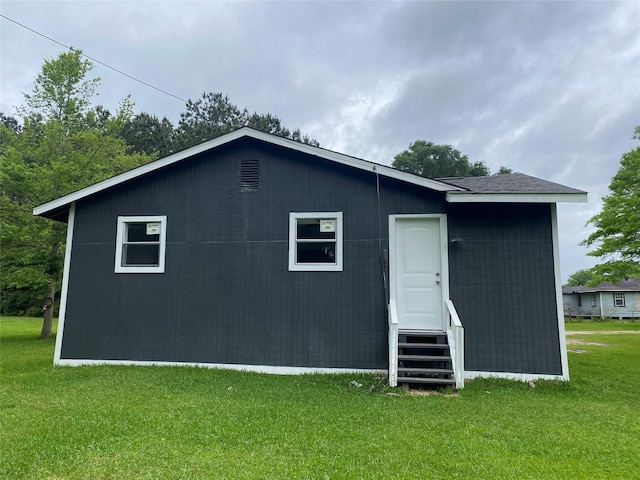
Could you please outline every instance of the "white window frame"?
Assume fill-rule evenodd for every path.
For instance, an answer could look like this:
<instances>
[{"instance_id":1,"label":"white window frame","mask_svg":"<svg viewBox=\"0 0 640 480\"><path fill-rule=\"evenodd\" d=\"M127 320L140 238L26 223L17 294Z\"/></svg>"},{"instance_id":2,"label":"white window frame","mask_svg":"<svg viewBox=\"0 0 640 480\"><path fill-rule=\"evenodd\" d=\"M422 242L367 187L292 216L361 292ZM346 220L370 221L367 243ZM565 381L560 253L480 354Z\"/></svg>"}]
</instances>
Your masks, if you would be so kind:
<instances>
[{"instance_id":1,"label":"white window frame","mask_svg":"<svg viewBox=\"0 0 640 480\"><path fill-rule=\"evenodd\" d=\"M613 294L614 306L617 307L625 307L625 299L624 292L614 292Z\"/></svg>"},{"instance_id":2,"label":"white window frame","mask_svg":"<svg viewBox=\"0 0 640 480\"><path fill-rule=\"evenodd\" d=\"M115 273L164 273L165 269L166 236L167 226L167 216L119 216L117 223L115 262ZM139 266L141 265L130 266L122 265L123 246L125 242L126 224L131 223L160 223L161 226L159 238L159 260L158 265L150 266Z\"/></svg>"},{"instance_id":3,"label":"white window frame","mask_svg":"<svg viewBox=\"0 0 640 480\"><path fill-rule=\"evenodd\" d=\"M290 212L289 231L289 271L343 271L343 216L342 212ZM297 250L297 245L300 241L297 237L297 227L298 219L336 219L336 235L335 242L336 246L335 253L335 263L298 263L296 258ZM304 241L312 241L315 239L308 239ZM327 239L318 239L325 242Z\"/></svg>"}]
</instances>

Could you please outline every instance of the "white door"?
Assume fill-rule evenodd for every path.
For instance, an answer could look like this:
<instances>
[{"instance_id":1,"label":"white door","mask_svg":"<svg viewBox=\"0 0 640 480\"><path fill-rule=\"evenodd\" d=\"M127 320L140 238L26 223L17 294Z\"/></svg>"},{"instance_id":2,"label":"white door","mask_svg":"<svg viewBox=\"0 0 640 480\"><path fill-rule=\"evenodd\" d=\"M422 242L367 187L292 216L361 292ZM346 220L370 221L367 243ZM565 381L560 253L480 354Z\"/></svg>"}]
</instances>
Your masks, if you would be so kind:
<instances>
[{"instance_id":1,"label":"white door","mask_svg":"<svg viewBox=\"0 0 640 480\"><path fill-rule=\"evenodd\" d=\"M396 265L390 265L395 278L395 289L399 328L408 329L443 330L442 306L443 302L442 292L441 251L440 218L395 218L395 251L393 257Z\"/></svg>"}]
</instances>

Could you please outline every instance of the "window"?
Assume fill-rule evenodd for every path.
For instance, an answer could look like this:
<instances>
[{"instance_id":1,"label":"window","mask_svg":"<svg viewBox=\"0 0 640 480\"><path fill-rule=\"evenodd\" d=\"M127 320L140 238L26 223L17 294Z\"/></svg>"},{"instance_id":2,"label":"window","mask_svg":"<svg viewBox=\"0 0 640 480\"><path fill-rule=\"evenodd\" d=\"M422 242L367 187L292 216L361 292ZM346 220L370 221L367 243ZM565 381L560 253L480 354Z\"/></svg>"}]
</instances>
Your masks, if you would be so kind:
<instances>
[{"instance_id":1,"label":"window","mask_svg":"<svg viewBox=\"0 0 640 480\"><path fill-rule=\"evenodd\" d=\"M115 262L115 273L164 273L167 216L122 216L118 217Z\"/></svg>"},{"instance_id":2,"label":"window","mask_svg":"<svg viewBox=\"0 0 640 480\"><path fill-rule=\"evenodd\" d=\"M289 241L289 271L343 271L342 220L342 212L325 212L303 213L290 212Z\"/></svg>"},{"instance_id":3,"label":"window","mask_svg":"<svg viewBox=\"0 0 640 480\"><path fill-rule=\"evenodd\" d=\"M597 305L596 294L591 294L591 305L592 307L596 307Z\"/></svg>"},{"instance_id":4,"label":"window","mask_svg":"<svg viewBox=\"0 0 640 480\"><path fill-rule=\"evenodd\" d=\"M615 307L623 307L625 306L625 302L624 293L622 292L615 292L613 293L614 299L614 303Z\"/></svg>"},{"instance_id":5,"label":"window","mask_svg":"<svg viewBox=\"0 0 640 480\"><path fill-rule=\"evenodd\" d=\"M582 294L579 294L577 295L578 299L578 306L581 307L582 305Z\"/></svg>"}]
</instances>

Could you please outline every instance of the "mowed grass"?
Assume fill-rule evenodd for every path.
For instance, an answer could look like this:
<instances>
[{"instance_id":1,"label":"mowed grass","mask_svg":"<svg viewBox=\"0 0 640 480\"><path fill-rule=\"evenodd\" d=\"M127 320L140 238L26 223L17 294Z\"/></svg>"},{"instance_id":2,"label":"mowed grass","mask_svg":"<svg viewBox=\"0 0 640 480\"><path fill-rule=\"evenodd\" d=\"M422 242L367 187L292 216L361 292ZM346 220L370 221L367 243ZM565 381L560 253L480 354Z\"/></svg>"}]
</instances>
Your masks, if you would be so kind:
<instances>
[{"instance_id":1,"label":"mowed grass","mask_svg":"<svg viewBox=\"0 0 640 480\"><path fill-rule=\"evenodd\" d=\"M640 478L640 335L589 335L580 338L608 346L581 346L587 353L570 353L571 383L538 381L533 388L526 383L497 380L472 380L459 394L407 395L399 390L385 390L379 378L360 375L322 375L282 376L193 368L156 367L52 367L54 341L38 339L40 320L2 317L0 325L1 396L0 400L1 456L0 477L11 479L150 479L269 478L391 479L470 478L558 479ZM349 386L354 379L363 387Z\"/></svg>"}]
</instances>

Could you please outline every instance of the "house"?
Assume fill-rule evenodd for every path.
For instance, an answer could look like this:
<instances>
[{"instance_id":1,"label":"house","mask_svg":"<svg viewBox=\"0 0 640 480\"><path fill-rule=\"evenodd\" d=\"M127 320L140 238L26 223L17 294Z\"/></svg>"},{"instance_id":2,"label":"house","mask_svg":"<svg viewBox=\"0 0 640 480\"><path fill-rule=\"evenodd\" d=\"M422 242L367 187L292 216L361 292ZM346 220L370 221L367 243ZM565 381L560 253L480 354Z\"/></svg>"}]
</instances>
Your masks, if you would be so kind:
<instances>
[{"instance_id":1,"label":"house","mask_svg":"<svg viewBox=\"0 0 640 480\"><path fill-rule=\"evenodd\" d=\"M349 156L244 128L36 207L33 214L68 224L60 314L54 361L55 365L112 364L198 365L278 373L329 372L389 372L390 383L454 383L461 387L465 378L487 375L521 379L568 379L558 255L556 202L586 202L585 192L521 174L474 178L427 179Z\"/></svg>"},{"instance_id":2,"label":"house","mask_svg":"<svg viewBox=\"0 0 640 480\"><path fill-rule=\"evenodd\" d=\"M623 280L615 284L608 282L602 283L594 287L576 286L562 286L564 313L565 317L634 318L640 318L640 280Z\"/></svg>"}]
</instances>

